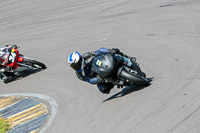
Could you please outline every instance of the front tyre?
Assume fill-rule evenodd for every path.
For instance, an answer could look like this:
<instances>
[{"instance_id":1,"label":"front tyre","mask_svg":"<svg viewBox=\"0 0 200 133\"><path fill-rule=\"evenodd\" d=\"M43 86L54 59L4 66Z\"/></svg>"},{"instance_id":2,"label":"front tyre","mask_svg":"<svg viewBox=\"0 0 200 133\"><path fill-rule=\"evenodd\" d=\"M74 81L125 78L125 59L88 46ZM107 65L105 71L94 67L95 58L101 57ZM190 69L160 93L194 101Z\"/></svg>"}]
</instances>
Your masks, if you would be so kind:
<instances>
[{"instance_id":1,"label":"front tyre","mask_svg":"<svg viewBox=\"0 0 200 133\"><path fill-rule=\"evenodd\" d=\"M124 70L122 70L120 74L120 77L126 80L132 81L133 83L139 85L148 86L150 83L151 82L147 79L143 77L137 76L139 75L132 74Z\"/></svg>"},{"instance_id":2,"label":"front tyre","mask_svg":"<svg viewBox=\"0 0 200 133\"><path fill-rule=\"evenodd\" d=\"M25 63L27 65L29 65L35 68L46 69L46 65L38 61L27 58L25 58L23 59L23 63Z\"/></svg>"}]
</instances>

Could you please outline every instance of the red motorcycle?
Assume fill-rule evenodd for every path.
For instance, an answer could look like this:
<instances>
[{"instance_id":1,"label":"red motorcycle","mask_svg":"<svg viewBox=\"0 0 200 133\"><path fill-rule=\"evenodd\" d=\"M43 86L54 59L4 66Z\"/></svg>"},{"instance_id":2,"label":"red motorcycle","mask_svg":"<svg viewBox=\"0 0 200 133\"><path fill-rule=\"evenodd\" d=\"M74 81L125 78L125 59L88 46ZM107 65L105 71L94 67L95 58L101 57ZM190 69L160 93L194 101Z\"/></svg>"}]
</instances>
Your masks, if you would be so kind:
<instances>
[{"instance_id":1,"label":"red motorcycle","mask_svg":"<svg viewBox=\"0 0 200 133\"><path fill-rule=\"evenodd\" d=\"M13 77L29 70L39 69L38 70L44 69L46 68L45 64L42 63L33 59L26 57L23 55L19 53L18 48L20 47L3 47L5 48L0 48L0 64L1 68L10 68L10 70L4 72L0 72L0 76L2 80L4 83L8 83L11 79Z\"/></svg>"}]
</instances>

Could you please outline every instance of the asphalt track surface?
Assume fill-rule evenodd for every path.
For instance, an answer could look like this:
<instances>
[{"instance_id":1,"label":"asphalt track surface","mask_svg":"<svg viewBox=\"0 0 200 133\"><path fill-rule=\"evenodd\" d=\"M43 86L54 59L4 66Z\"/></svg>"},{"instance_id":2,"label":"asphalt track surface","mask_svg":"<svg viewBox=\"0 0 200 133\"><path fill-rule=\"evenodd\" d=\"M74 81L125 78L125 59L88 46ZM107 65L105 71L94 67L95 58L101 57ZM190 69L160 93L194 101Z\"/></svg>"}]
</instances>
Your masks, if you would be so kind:
<instances>
[{"instance_id":1,"label":"asphalt track surface","mask_svg":"<svg viewBox=\"0 0 200 133\"><path fill-rule=\"evenodd\" d=\"M200 0L194 0L118 0L46 0L0 0L0 43L2 47L5 44L16 44L21 47L20 52L26 56L40 61L46 64L48 68L44 71L33 74L21 79L8 84L0 83L1 94L24 93L35 93L45 95L54 99L58 105L58 110L55 118L45 132L50 133L131 133L200 133L200 66L199 68L200 60ZM76 50L82 53L98 49L101 47L106 47L108 48L117 47L123 52L131 56L135 56L142 69L149 78L154 77L153 84L146 88L136 87L132 87L121 89L114 88L109 95L100 94L96 86L78 80L75 74L69 67L67 62L67 58L70 53Z\"/></svg>"}]
</instances>

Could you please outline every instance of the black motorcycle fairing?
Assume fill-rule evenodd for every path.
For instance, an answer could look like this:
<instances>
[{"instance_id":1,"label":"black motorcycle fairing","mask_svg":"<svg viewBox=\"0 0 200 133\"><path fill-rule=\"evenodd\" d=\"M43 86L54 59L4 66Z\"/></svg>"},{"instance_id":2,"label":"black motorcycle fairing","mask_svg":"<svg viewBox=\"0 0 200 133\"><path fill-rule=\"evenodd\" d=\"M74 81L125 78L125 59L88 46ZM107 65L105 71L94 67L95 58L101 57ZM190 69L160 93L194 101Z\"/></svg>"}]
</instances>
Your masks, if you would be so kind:
<instances>
[{"instance_id":1,"label":"black motorcycle fairing","mask_svg":"<svg viewBox=\"0 0 200 133\"><path fill-rule=\"evenodd\" d=\"M114 57L112 56L114 55L108 54L104 54L94 57L93 61L92 62L92 71L98 74L100 78L105 79L111 75L112 75L114 70L115 70L116 62Z\"/></svg>"},{"instance_id":2,"label":"black motorcycle fairing","mask_svg":"<svg viewBox=\"0 0 200 133\"><path fill-rule=\"evenodd\" d=\"M108 82L113 83L111 84L116 85L119 87L133 85L144 85L146 86L150 84L150 82L146 77L137 64L134 64L131 68L127 66L122 64L122 63L124 60L120 58L116 58L119 56L115 56L111 54L102 54L104 55L100 55L93 58L92 63L92 72L97 73L97 74L100 78L104 79Z\"/></svg>"},{"instance_id":3,"label":"black motorcycle fairing","mask_svg":"<svg viewBox=\"0 0 200 133\"><path fill-rule=\"evenodd\" d=\"M150 83L151 82L142 75L144 74L140 75L138 72L138 71L133 70L133 69L127 67L127 66L123 66L119 68L117 73L117 77L123 81L125 81L125 83L128 83L130 85L135 85L133 84L142 85L149 85ZM143 73L141 70L140 72Z\"/></svg>"}]
</instances>

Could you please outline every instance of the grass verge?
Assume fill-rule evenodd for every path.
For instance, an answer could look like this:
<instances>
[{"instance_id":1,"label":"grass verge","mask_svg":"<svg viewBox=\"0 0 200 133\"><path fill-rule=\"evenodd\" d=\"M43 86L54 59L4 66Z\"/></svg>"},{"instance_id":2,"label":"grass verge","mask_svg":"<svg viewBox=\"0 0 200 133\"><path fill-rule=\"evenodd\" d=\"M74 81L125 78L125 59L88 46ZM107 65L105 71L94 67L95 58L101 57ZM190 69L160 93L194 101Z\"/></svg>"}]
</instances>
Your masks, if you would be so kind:
<instances>
[{"instance_id":1,"label":"grass verge","mask_svg":"<svg viewBox=\"0 0 200 133\"><path fill-rule=\"evenodd\" d=\"M4 133L9 130L10 125L9 124L6 120L1 117L0 118L0 133Z\"/></svg>"}]
</instances>

